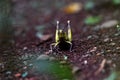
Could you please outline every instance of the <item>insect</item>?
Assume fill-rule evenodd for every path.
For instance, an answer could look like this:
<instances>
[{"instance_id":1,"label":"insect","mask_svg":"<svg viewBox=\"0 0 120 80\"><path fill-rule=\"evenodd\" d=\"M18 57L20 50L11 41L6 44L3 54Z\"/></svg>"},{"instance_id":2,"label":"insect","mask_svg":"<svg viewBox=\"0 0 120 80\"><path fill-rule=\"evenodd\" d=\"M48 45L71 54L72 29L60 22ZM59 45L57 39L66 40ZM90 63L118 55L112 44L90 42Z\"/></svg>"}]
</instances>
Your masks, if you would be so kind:
<instances>
[{"instance_id":1,"label":"insect","mask_svg":"<svg viewBox=\"0 0 120 80\"><path fill-rule=\"evenodd\" d=\"M68 26L66 27L68 27L67 34L63 29L59 29L59 21L57 21L56 31L55 36L55 43L52 43L50 46L52 52L54 48L55 49L58 51L57 47L59 46L59 48L63 50L64 48L65 50L65 46L69 46L69 49L71 53L72 45L72 33L70 25L70 20L67 21Z\"/></svg>"}]
</instances>

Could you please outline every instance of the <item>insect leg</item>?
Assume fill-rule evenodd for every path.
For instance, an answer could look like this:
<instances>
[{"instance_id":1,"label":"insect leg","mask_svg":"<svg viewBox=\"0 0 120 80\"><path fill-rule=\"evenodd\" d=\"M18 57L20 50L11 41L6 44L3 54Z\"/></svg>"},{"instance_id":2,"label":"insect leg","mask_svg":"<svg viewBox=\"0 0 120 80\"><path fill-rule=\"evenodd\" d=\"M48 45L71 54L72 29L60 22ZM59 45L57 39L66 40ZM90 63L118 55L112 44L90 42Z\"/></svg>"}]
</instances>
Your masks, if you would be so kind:
<instances>
[{"instance_id":1,"label":"insect leg","mask_svg":"<svg viewBox=\"0 0 120 80\"><path fill-rule=\"evenodd\" d=\"M70 44L70 50L69 48L70 52L72 52L72 46L73 46L71 42L67 41L66 42Z\"/></svg>"},{"instance_id":2,"label":"insect leg","mask_svg":"<svg viewBox=\"0 0 120 80\"><path fill-rule=\"evenodd\" d=\"M56 49L57 45L60 43L59 42L55 43L52 43L50 46L51 53L53 50L54 49L58 51L58 49Z\"/></svg>"},{"instance_id":3,"label":"insect leg","mask_svg":"<svg viewBox=\"0 0 120 80\"><path fill-rule=\"evenodd\" d=\"M57 43L52 43L51 45L50 43L50 49L52 53L53 50L53 46Z\"/></svg>"}]
</instances>

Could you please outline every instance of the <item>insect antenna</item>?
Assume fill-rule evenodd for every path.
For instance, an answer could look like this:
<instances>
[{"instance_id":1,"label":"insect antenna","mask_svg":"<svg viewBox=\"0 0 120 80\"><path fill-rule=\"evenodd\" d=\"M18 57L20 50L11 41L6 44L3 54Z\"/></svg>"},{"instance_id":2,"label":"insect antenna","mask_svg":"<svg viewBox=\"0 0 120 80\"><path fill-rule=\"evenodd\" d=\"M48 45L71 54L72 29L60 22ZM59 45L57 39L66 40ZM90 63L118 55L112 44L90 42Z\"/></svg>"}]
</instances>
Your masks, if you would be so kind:
<instances>
[{"instance_id":1,"label":"insect antenna","mask_svg":"<svg viewBox=\"0 0 120 80\"><path fill-rule=\"evenodd\" d=\"M56 31L55 38L55 42L58 42L59 40L58 32L59 30L59 21L57 21Z\"/></svg>"},{"instance_id":2,"label":"insect antenna","mask_svg":"<svg viewBox=\"0 0 120 80\"><path fill-rule=\"evenodd\" d=\"M68 27L68 40L71 41L72 41L72 33L70 24L70 20L67 21Z\"/></svg>"},{"instance_id":3,"label":"insect antenna","mask_svg":"<svg viewBox=\"0 0 120 80\"><path fill-rule=\"evenodd\" d=\"M59 21L57 21L57 25L56 28L59 29Z\"/></svg>"}]
</instances>

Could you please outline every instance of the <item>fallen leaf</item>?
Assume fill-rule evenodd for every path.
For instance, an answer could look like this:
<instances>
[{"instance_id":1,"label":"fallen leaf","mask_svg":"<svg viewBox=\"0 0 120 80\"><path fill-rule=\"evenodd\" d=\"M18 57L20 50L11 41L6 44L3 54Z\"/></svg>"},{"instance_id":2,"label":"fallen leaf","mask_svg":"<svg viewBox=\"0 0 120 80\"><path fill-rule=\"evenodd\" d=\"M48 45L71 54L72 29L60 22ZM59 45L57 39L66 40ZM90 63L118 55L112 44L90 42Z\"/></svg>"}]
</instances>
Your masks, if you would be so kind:
<instances>
[{"instance_id":1,"label":"fallen leaf","mask_svg":"<svg viewBox=\"0 0 120 80\"><path fill-rule=\"evenodd\" d=\"M73 3L69 4L62 9L65 13L70 14L78 13L78 12L82 10L83 6L82 3L74 2L76 3Z\"/></svg>"}]
</instances>

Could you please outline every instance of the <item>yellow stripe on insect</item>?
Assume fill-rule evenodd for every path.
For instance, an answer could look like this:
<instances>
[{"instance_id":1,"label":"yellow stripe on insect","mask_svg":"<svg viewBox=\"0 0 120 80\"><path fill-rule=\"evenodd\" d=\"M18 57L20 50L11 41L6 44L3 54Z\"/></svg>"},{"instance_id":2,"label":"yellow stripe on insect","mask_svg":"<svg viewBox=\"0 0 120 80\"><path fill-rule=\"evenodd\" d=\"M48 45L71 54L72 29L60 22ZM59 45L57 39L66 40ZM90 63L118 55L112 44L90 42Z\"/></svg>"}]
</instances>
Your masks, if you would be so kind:
<instances>
[{"instance_id":1,"label":"yellow stripe on insect","mask_svg":"<svg viewBox=\"0 0 120 80\"><path fill-rule=\"evenodd\" d=\"M55 42L58 42L59 38L58 34L59 28L59 21L57 21L56 31L55 38Z\"/></svg>"}]
</instances>

